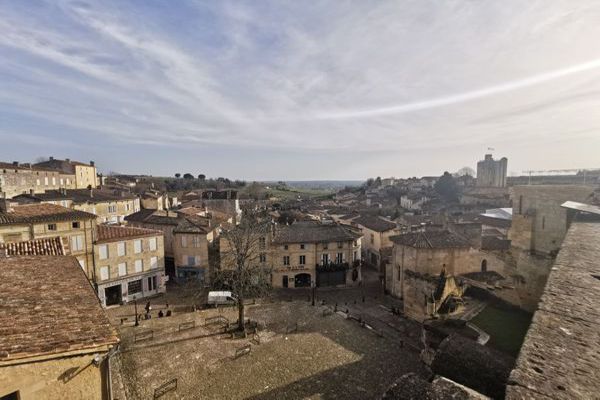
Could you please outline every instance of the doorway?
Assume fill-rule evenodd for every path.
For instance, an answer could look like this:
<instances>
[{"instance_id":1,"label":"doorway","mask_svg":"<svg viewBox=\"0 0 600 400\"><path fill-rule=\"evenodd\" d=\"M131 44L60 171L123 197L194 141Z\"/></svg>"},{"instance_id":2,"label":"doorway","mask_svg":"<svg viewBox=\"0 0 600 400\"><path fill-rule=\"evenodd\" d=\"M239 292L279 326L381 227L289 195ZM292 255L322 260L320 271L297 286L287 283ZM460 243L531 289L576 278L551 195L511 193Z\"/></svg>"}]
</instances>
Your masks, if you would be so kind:
<instances>
[{"instance_id":1,"label":"doorway","mask_svg":"<svg viewBox=\"0 0 600 400\"><path fill-rule=\"evenodd\" d=\"M289 276L285 275L284 274L282 284L283 288L288 288L288 277Z\"/></svg>"},{"instance_id":2,"label":"doorway","mask_svg":"<svg viewBox=\"0 0 600 400\"><path fill-rule=\"evenodd\" d=\"M483 259L481 263L481 272L487 272L487 260L485 259Z\"/></svg>"},{"instance_id":3,"label":"doorway","mask_svg":"<svg viewBox=\"0 0 600 400\"><path fill-rule=\"evenodd\" d=\"M106 306L116 305L121 304L122 300L122 296L121 285L116 285L109 287L105 288L105 302Z\"/></svg>"}]
</instances>

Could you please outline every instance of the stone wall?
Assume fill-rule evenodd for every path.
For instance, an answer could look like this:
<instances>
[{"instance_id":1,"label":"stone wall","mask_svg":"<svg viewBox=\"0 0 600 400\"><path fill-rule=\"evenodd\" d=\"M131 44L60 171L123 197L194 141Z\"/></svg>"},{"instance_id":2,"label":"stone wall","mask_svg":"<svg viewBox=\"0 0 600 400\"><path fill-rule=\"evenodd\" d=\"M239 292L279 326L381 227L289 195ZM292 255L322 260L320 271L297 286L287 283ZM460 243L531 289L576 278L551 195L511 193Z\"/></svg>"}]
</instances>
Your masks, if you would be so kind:
<instances>
[{"instance_id":1,"label":"stone wall","mask_svg":"<svg viewBox=\"0 0 600 400\"><path fill-rule=\"evenodd\" d=\"M106 387L103 381L103 374L101 368L92 364L94 354L85 354L87 355L67 357L7 366L0 365L0 397L17 391L21 400L90 399L103 399L107 398L102 386ZM97 354L102 355L102 351Z\"/></svg>"}]
</instances>

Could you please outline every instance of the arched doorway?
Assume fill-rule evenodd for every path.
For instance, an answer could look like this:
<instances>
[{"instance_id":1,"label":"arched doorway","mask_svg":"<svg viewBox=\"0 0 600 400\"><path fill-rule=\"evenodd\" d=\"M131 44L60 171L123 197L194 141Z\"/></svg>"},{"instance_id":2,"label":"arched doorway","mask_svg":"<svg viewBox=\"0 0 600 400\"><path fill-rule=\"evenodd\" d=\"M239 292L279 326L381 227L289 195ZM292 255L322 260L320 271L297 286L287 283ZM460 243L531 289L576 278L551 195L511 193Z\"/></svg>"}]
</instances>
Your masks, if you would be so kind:
<instances>
[{"instance_id":1,"label":"arched doorway","mask_svg":"<svg viewBox=\"0 0 600 400\"><path fill-rule=\"evenodd\" d=\"M311 275L307 273L300 273L302 274L297 274L295 277L295 287L310 287L311 285Z\"/></svg>"},{"instance_id":2,"label":"arched doorway","mask_svg":"<svg viewBox=\"0 0 600 400\"><path fill-rule=\"evenodd\" d=\"M487 260L485 259L483 259L481 263L481 272L487 272Z\"/></svg>"}]
</instances>

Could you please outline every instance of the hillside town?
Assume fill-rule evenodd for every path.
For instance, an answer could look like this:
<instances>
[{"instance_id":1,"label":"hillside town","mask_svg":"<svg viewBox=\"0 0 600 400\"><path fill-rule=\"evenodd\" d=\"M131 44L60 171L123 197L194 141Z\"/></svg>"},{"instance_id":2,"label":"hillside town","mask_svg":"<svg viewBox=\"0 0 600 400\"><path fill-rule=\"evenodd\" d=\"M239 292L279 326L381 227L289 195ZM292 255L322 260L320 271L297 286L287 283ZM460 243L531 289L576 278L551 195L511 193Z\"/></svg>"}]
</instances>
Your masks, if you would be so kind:
<instances>
[{"instance_id":1,"label":"hillside town","mask_svg":"<svg viewBox=\"0 0 600 400\"><path fill-rule=\"evenodd\" d=\"M481 160L454 173L441 171L437 176L376 178L332 189L294 187L294 182L248 182L177 172L171 177L101 173L111 168L87 161L51 157L39 162L0 162L0 399L306 399L554 399L597 398L600 389L597 310L600 248L600 169L564 174L549 173L507 176L509 160L489 153L480 155Z\"/></svg>"}]
</instances>

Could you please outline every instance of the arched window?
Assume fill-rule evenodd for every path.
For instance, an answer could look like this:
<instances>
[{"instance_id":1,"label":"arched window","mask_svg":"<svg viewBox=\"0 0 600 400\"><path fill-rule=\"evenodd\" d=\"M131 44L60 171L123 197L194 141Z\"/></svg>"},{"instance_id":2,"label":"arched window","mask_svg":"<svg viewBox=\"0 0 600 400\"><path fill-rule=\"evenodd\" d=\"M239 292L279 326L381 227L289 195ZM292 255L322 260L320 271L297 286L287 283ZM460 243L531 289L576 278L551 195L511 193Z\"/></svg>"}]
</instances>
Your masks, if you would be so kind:
<instances>
[{"instance_id":1,"label":"arched window","mask_svg":"<svg viewBox=\"0 0 600 400\"><path fill-rule=\"evenodd\" d=\"M486 272L487 270L487 260L485 259L483 259L481 263L481 272Z\"/></svg>"}]
</instances>

